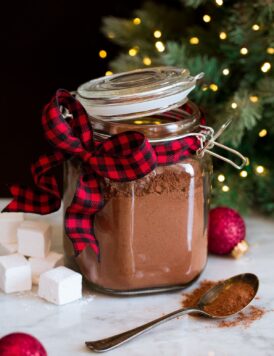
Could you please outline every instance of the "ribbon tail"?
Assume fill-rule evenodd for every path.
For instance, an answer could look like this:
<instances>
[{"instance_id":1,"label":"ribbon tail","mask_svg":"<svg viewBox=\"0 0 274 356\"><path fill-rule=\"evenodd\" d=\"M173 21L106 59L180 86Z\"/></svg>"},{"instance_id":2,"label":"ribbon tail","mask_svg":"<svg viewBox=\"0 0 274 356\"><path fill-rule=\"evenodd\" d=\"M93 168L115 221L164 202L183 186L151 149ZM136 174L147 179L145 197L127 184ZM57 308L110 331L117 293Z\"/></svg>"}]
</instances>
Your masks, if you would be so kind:
<instances>
[{"instance_id":1,"label":"ribbon tail","mask_svg":"<svg viewBox=\"0 0 274 356\"><path fill-rule=\"evenodd\" d=\"M98 260L100 255L99 244L95 236L94 229L94 222L95 214L103 207L104 203L103 195L100 187L99 178L93 174L88 174L79 176L75 195L71 204L67 209L65 216L65 230L73 245L74 249L76 255L80 254L88 245L91 247L97 256Z\"/></svg>"},{"instance_id":2,"label":"ribbon tail","mask_svg":"<svg viewBox=\"0 0 274 356\"><path fill-rule=\"evenodd\" d=\"M98 241L95 237L94 228L94 223L95 215L91 215L79 213L72 213L67 210L65 216L65 230L67 235L70 239L73 245L74 250L76 256L80 254L80 252L84 250L88 245L92 248L96 255L99 262L99 256L100 254L99 249L99 245Z\"/></svg>"},{"instance_id":3,"label":"ribbon tail","mask_svg":"<svg viewBox=\"0 0 274 356\"><path fill-rule=\"evenodd\" d=\"M50 170L54 167L62 163L67 157L66 153L57 152L51 155L44 155L40 156L36 163L33 164L31 168L32 174L36 187L34 188L25 187L18 185L13 185L10 189L13 199L1 212L26 212L44 215L58 210L61 205L61 197L55 177L50 174Z\"/></svg>"},{"instance_id":4,"label":"ribbon tail","mask_svg":"<svg viewBox=\"0 0 274 356\"><path fill-rule=\"evenodd\" d=\"M60 197L55 196L48 193L44 193L36 189L26 188L19 185L13 185L10 189L13 199L1 212L25 212L38 214L45 215L58 210L60 208L61 202Z\"/></svg>"}]
</instances>

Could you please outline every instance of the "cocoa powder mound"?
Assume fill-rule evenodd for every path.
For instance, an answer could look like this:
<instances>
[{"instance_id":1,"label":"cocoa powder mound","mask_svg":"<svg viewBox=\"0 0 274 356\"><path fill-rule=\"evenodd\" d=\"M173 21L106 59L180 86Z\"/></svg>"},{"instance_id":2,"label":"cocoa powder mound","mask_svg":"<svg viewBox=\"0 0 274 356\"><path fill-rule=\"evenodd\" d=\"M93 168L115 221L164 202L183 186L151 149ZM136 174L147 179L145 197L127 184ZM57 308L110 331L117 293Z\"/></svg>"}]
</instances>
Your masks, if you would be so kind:
<instances>
[{"instance_id":1,"label":"cocoa powder mound","mask_svg":"<svg viewBox=\"0 0 274 356\"><path fill-rule=\"evenodd\" d=\"M209 313L216 316L221 316L234 314L244 308L253 298L255 293L252 287L248 283L241 281L227 286L226 286L211 303L205 306L204 310Z\"/></svg>"},{"instance_id":2,"label":"cocoa powder mound","mask_svg":"<svg viewBox=\"0 0 274 356\"><path fill-rule=\"evenodd\" d=\"M223 315L236 312L242 308L254 296L252 288L244 282L235 284L232 288L225 289L216 300L205 308L210 313L217 315ZM244 312L240 312L231 320L216 320L218 327L228 327L241 326L248 327L256 320L260 319L266 313L265 309L253 306L249 306ZM204 293L219 283L214 281L204 280L200 284L195 290L183 296L184 298L182 302L183 307L190 307L196 305ZM190 314L196 317L199 315Z\"/></svg>"},{"instance_id":3,"label":"cocoa powder mound","mask_svg":"<svg viewBox=\"0 0 274 356\"><path fill-rule=\"evenodd\" d=\"M189 192L190 176L188 172L183 172L182 168L178 168L174 167L157 167L157 173L155 170L142 178L131 182L113 182L106 178L101 183L104 194L105 201L107 201L111 198L118 197L129 197L133 196L138 197L145 196L149 194L156 194L158 195L172 193L183 193L187 199ZM198 176L195 183L196 187L202 187L203 183L203 175Z\"/></svg>"}]
</instances>

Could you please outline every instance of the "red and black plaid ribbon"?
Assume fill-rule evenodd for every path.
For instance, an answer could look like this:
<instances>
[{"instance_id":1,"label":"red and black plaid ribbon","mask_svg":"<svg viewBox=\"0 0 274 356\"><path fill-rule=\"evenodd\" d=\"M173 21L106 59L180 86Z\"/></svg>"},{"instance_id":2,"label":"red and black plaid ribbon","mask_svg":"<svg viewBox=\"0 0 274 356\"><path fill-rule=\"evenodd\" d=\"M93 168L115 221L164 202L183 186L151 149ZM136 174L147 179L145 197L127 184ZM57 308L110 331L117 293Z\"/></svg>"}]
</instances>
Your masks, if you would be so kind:
<instances>
[{"instance_id":1,"label":"red and black plaid ribbon","mask_svg":"<svg viewBox=\"0 0 274 356\"><path fill-rule=\"evenodd\" d=\"M100 143L95 143L93 139L93 131L86 112L80 103L67 90L59 90L43 111L42 122L46 138L54 146L54 153L50 155L42 155L31 168L36 189L26 188L17 185L11 186L11 192L14 198L11 203L2 211L9 212L30 212L44 215L58 210L61 203L61 198L55 177L51 173L52 168L73 157L80 159L83 164L83 172L80 176L77 185L75 195L71 204L66 211L65 222L65 230L72 242L76 254L80 253L87 245L91 246L97 255L99 255L99 246L94 234L93 224L95 215L104 205L103 193L100 187L100 178L104 177L114 181L122 182L135 180L143 177L154 169L158 164L163 165L174 163L195 152L200 146L199 140L195 137L187 137L152 147L143 134L133 131L129 131L115 135ZM61 107L66 108L73 117L66 120L62 114Z\"/></svg>"}]
</instances>

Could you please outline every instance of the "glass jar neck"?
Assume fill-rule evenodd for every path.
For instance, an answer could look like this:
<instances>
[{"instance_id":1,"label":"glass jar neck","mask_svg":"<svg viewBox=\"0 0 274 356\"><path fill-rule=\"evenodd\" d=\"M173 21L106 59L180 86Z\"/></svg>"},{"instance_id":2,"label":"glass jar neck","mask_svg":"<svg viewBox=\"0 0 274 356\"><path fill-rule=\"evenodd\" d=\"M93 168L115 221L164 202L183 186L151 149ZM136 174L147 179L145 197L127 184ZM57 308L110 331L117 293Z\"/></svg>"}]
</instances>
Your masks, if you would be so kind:
<instances>
[{"instance_id":1,"label":"glass jar neck","mask_svg":"<svg viewBox=\"0 0 274 356\"><path fill-rule=\"evenodd\" d=\"M200 125L200 112L198 107L192 102L188 100L188 103L179 108L174 109L169 111L149 116L125 119L125 117L112 121L98 118L90 117L90 119L94 132L95 139L101 141L113 135L127 131L137 131L143 133L150 142L163 142L177 139L182 135L194 131Z\"/></svg>"}]
</instances>

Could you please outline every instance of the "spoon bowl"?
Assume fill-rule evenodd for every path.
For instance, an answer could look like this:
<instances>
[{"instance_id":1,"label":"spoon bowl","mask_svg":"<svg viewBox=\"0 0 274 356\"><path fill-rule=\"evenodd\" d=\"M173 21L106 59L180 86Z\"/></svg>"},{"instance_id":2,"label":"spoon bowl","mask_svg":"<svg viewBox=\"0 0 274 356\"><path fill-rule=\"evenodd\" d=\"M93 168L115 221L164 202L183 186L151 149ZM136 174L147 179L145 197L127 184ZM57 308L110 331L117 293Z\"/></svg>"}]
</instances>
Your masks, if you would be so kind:
<instances>
[{"instance_id":1,"label":"spoon bowl","mask_svg":"<svg viewBox=\"0 0 274 356\"><path fill-rule=\"evenodd\" d=\"M200 299L197 304L188 308L181 308L159 318L125 332L100 340L86 342L86 346L91 350L95 352L104 352L112 349L128 341L162 323L188 313L197 313L212 318L217 318L219 319L229 317L236 314L244 309L249 305L256 295L259 285L259 281L256 275L249 273L246 273L234 276L219 283L207 291ZM224 315L217 313L208 312L207 308L211 306L219 298L224 296L227 290L236 286L241 289L241 285L246 284L252 292L244 300L238 309L233 309L229 311Z\"/></svg>"},{"instance_id":2,"label":"spoon bowl","mask_svg":"<svg viewBox=\"0 0 274 356\"><path fill-rule=\"evenodd\" d=\"M255 297L257 293L259 286L259 281L258 277L254 274L250 273L243 273L245 274L240 274L227 279L219 283L215 286L211 288L202 296L197 304L197 308L208 316L212 318L224 318L232 316L245 309L252 301ZM247 284L251 287L253 292L245 306L240 308L240 309L230 313L223 315L216 314L210 313L205 310L206 306L212 304L218 297L221 293L239 283L243 283Z\"/></svg>"}]
</instances>

